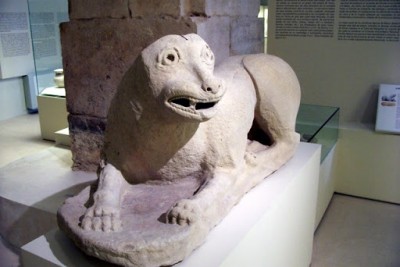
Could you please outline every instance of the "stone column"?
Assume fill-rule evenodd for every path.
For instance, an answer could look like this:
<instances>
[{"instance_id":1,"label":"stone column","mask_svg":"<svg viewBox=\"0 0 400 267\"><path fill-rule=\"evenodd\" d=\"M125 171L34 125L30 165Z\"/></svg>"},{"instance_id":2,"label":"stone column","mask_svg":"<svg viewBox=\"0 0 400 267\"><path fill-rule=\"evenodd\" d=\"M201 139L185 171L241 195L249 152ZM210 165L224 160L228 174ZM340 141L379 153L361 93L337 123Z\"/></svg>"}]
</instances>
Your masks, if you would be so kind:
<instances>
[{"instance_id":1,"label":"stone column","mask_svg":"<svg viewBox=\"0 0 400 267\"><path fill-rule=\"evenodd\" d=\"M74 170L95 171L98 165L103 144L103 136L106 126L106 119L109 106L120 81L127 70L142 50L148 45L157 39L168 34L178 34L197 33L208 43L215 54L217 64L230 55L254 53L261 53L263 49L263 21L257 18L259 7L259 0L69 0L69 13L70 21L61 24L61 37L67 104Z\"/></svg>"}]
</instances>

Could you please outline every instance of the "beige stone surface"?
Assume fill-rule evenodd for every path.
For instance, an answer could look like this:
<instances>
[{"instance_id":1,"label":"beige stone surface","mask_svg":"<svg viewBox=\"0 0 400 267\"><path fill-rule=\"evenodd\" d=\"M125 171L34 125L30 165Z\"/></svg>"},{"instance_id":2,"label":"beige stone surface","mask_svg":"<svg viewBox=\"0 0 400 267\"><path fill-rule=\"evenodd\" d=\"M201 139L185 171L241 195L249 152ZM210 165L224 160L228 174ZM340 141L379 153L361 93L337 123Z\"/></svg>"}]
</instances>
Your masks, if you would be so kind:
<instances>
[{"instance_id":1,"label":"beige stone surface","mask_svg":"<svg viewBox=\"0 0 400 267\"><path fill-rule=\"evenodd\" d=\"M90 188L87 188L77 196L68 200L60 209L58 215L59 225L63 230L67 229L68 233L80 248L90 255L97 255L102 259L126 266L156 266L172 264L187 256L191 251L191 247L199 245L202 241L201 237L206 229L197 227L182 227L178 225L165 223L165 211L177 201L182 198L189 197L197 189L190 183L184 182L180 184L158 185L131 185L127 186L122 208L125 212L120 215L125 231L98 232L84 230L77 222L86 213L85 203L90 202ZM85 238L84 244L80 241Z\"/></svg>"},{"instance_id":2,"label":"beige stone surface","mask_svg":"<svg viewBox=\"0 0 400 267\"><path fill-rule=\"evenodd\" d=\"M209 17L212 16L229 16L233 17L240 16L245 16L256 17L259 11L260 4L260 0L234 0L236 1L228 0L183 0L183 3L185 15L197 15Z\"/></svg>"},{"instance_id":3,"label":"beige stone surface","mask_svg":"<svg viewBox=\"0 0 400 267\"><path fill-rule=\"evenodd\" d=\"M106 119L81 115L70 114L68 118L70 127L69 130L70 139L73 164L72 168L75 170L79 170L96 171L99 163L104 141L104 133L106 125Z\"/></svg>"},{"instance_id":4,"label":"beige stone surface","mask_svg":"<svg viewBox=\"0 0 400 267\"><path fill-rule=\"evenodd\" d=\"M180 4L181 0L129 0L129 7L131 11L133 17L154 17L171 16L175 18L180 17L181 13Z\"/></svg>"},{"instance_id":5,"label":"beige stone surface","mask_svg":"<svg viewBox=\"0 0 400 267\"><path fill-rule=\"evenodd\" d=\"M259 6L258 0L223 1L217 0L81 0L69 0L70 22L62 24L61 31L63 62L67 92L67 108L69 113L75 115L83 115L98 118L106 118L111 100L122 77L142 49L153 41L166 34L184 34L192 32L198 34L205 39L216 54L216 65L231 55L254 53L263 51L263 38L258 38L259 21L255 20L248 21L244 18L256 17ZM85 161L81 163L77 161L73 168L83 167L87 170L96 169ZM92 154L92 151L80 150L75 146L74 154ZM86 142L78 139L85 136L85 129L74 138L77 142ZM79 155L75 155L76 159L84 159Z\"/></svg>"},{"instance_id":6,"label":"beige stone surface","mask_svg":"<svg viewBox=\"0 0 400 267\"><path fill-rule=\"evenodd\" d=\"M300 88L295 74L287 64L277 57L262 54L231 57L214 69L215 56L206 42L196 34L164 36L144 49L124 76L110 107L107 122L103 160L100 164L98 183L65 203L58 212L59 225L86 253L114 263L130 266L156 266L172 264L181 260L202 243L208 233L248 191L288 161L293 155L299 142L299 136L295 131L295 122L300 100Z\"/></svg>"},{"instance_id":7,"label":"beige stone surface","mask_svg":"<svg viewBox=\"0 0 400 267\"><path fill-rule=\"evenodd\" d=\"M70 19L116 18L119 19L123 18L142 17L154 17L171 16L175 18L181 17L198 16L202 17L221 16L227 16L234 17L243 16L256 17L259 11L260 4L259 0L174 0L69 0L69 13Z\"/></svg>"},{"instance_id":8,"label":"beige stone surface","mask_svg":"<svg viewBox=\"0 0 400 267\"><path fill-rule=\"evenodd\" d=\"M130 14L128 6L128 0L69 0L69 16L70 20L81 19L106 18L129 18Z\"/></svg>"},{"instance_id":9,"label":"beige stone surface","mask_svg":"<svg viewBox=\"0 0 400 267\"><path fill-rule=\"evenodd\" d=\"M73 164L72 167L73 170L77 170L96 171L100 160L101 152L104 142L104 136L100 134L93 133L80 131L70 131L71 143L71 148Z\"/></svg>"},{"instance_id":10,"label":"beige stone surface","mask_svg":"<svg viewBox=\"0 0 400 267\"><path fill-rule=\"evenodd\" d=\"M205 14L206 2L205 0L182 0L181 3L181 5L182 15L187 16L197 16L206 17L207 15Z\"/></svg>"}]
</instances>

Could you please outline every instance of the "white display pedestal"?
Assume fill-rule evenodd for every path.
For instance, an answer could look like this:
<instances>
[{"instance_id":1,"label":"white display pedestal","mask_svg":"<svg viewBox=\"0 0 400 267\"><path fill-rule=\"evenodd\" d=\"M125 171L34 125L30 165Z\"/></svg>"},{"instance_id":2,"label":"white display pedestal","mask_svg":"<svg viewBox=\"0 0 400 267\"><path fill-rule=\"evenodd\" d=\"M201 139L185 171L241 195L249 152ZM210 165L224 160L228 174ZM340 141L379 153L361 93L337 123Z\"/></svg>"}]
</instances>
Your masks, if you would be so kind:
<instances>
[{"instance_id":1,"label":"white display pedestal","mask_svg":"<svg viewBox=\"0 0 400 267\"><path fill-rule=\"evenodd\" d=\"M63 88L50 87L43 90L41 94L37 98L38 104L41 133L43 139L55 141L55 132L68 127L68 119L67 121L68 114L66 108L65 89Z\"/></svg>"},{"instance_id":2,"label":"white display pedestal","mask_svg":"<svg viewBox=\"0 0 400 267\"><path fill-rule=\"evenodd\" d=\"M46 233L57 226L56 221L56 212L59 207L67 197L78 193L90 183L95 181L97 177L95 173L76 171L71 171L72 161L71 151L67 149L56 147L52 147L13 162L5 166L0 169L0 233L4 239L8 240L12 244L19 247Z\"/></svg>"},{"instance_id":3,"label":"white display pedestal","mask_svg":"<svg viewBox=\"0 0 400 267\"><path fill-rule=\"evenodd\" d=\"M211 231L204 244L193 252L191 256L174 266L179 267L213 267L220 266L229 267L242 266L263 267L267 266L280 267L304 267L309 266L311 259L320 162L320 145L301 143L294 157L283 167L245 195L238 205L234 207L225 219ZM100 266L105 263L85 255L72 244L60 230L53 230L22 247L22 260L24 266Z\"/></svg>"},{"instance_id":4,"label":"white display pedestal","mask_svg":"<svg viewBox=\"0 0 400 267\"><path fill-rule=\"evenodd\" d=\"M70 147L71 145L71 140L69 134L69 128L65 128L55 132L55 141L56 145L60 145Z\"/></svg>"}]
</instances>

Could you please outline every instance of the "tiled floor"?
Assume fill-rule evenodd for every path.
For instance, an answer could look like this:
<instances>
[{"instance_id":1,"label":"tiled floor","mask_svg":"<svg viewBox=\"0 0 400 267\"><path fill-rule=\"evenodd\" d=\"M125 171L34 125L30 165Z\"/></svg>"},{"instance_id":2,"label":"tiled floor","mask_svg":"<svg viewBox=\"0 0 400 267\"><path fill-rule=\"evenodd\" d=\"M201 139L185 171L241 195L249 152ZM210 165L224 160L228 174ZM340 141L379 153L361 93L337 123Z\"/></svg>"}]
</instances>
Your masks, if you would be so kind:
<instances>
[{"instance_id":1,"label":"tiled floor","mask_svg":"<svg viewBox=\"0 0 400 267\"><path fill-rule=\"evenodd\" d=\"M0 266L9 267L15 267L20 266L20 262L19 257L20 253L19 249L12 246L7 242L0 237Z\"/></svg>"},{"instance_id":2,"label":"tiled floor","mask_svg":"<svg viewBox=\"0 0 400 267\"><path fill-rule=\"evenodd\" d=\"M325 215L320 225L315 234L312 267L400 267L400 205L385 203L343 195L335 194Z\"/></svg>"},{"instance_id":3,"label":"tiled floor","mask_svg":"<svg viewBox=\"0 0 400 267\"><path fill-rule=\"evenodd\" d=\"M333 199L327 212L315 234L314 249L312 267L400 267L400 206L342 195L334 195ZM38 115L27 115L5 121L0 121L0 168L11 162L54 145L54 143L41 140ZM4 240L0 238L0 267L20 266L19 255L19 249L11 246Z\"/></svg>"},{"instance_id":4,"label":"tiled floor","mask_svg":"<svg viewBox=\"0 0 400 267\"><path fill-rule=\"evenodd\" d=\"M1 167L11 162L36 152L54 145L53 142L42 140L40 130L39 118L37 114L32 115L26 115L3 121L0 121L0 145L1 149L0 154L0 167Z\"/></svg>"},{"instance_id":5,"label":"tiled floor","mask_svg":"<svg viewBox=\"0 0 400 267\"><path fill-rule=\"evenodd\" d=\"M37 114L34 115L27 115L3 121L0 121L0 168L14 161L39 151L50 147L55 144L52 142L41 140L39 118ZM19 256L20 252L19 248L14 247L1 237L0 238L0 266L9 267L20 266Z\"/></svg>"}]
</instances>

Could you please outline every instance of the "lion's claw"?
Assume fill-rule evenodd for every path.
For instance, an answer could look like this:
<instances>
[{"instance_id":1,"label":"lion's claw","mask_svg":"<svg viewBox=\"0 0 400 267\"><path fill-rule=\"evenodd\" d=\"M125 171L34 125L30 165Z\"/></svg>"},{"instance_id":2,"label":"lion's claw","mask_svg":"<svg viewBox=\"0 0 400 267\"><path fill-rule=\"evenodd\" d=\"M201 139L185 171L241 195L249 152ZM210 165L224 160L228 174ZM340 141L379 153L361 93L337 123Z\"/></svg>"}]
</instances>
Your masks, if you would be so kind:
<instances>
[{"instance_id":1,"label":"lion's claw","mask_svg":"<svg viewBox=\"0 0 400 267\"><path fill-rule=\"evenodd\" d=\"M171 224L185 225L189 225L195 223L197 220L200 213L199 212L199 208L195 203L193 200L186 199L178 202L173 206L167 214L167 222Z\"/></svg>"},{"instance_id":2,"label":"lion's claw","mask_svg":"<svg viewBox=\"0 0 400 267\"><path fill-rule=\"evenodd\" d=\"M120 231L122 227L122 224L120 219L119 210L115 208L111 207L91 207L86 212L82 221L81 225L84 230L90 230L107 232L111 232Z\"/></svg>"}]
</instances>

